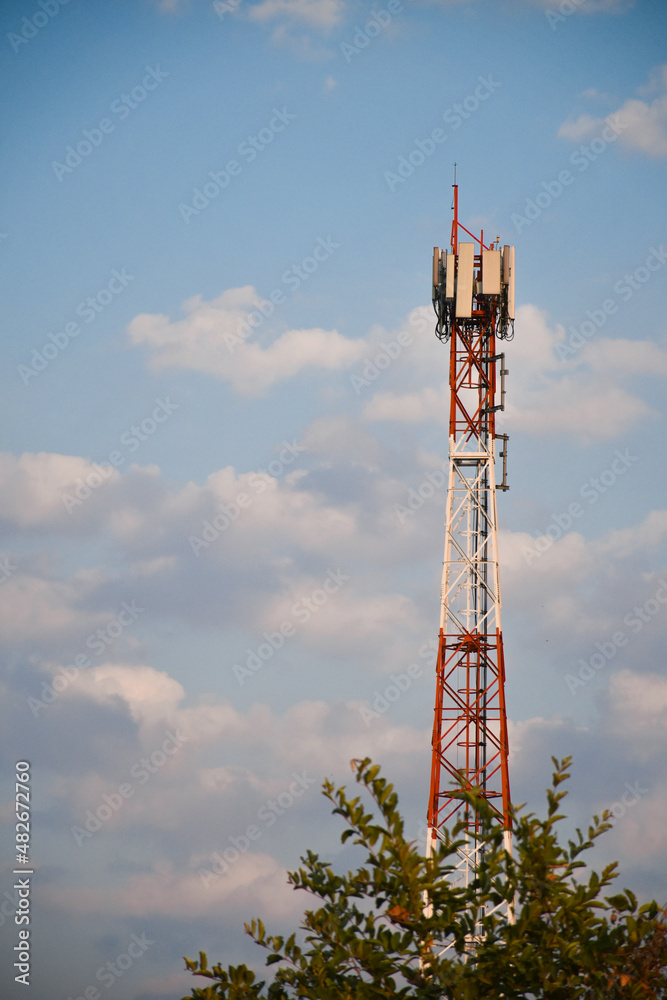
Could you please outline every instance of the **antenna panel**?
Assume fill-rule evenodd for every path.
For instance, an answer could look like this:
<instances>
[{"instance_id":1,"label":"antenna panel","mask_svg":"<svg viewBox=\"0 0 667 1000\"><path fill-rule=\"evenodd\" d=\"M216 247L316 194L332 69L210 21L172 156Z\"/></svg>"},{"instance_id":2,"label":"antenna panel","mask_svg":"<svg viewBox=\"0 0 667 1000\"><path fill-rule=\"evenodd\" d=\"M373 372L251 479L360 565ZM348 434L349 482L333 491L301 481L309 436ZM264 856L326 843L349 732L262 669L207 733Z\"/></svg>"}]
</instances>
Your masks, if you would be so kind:
<instances>
[{"instance_id":1,"label":"antenna panel","mask_svg":"<svg viewBox=\"0 0 667 1000\"><path fill-rule=\"evenodd\" d=\"M458 246L458 260L456 294L456 318L471 318L472 314L474 243L460 242Z\"/></svg>"},{"instance_id":2,"label":"antenna panel","mask_svg":"<svg viewBox=\"0 0 667 1000\"><path fill-rule=\"evenodd\" d=\"M482 250L482 280L481 295L498 296L501 292L501 255L500 251L490 250Z\"/></svg>"},{"instance_id":3,"label":"antenna panel","mask_svg":"<svg viewBox=\"0 0 667 1000\"><path fill-rule=\"evenodd\" d=\"M515 294L514 271L515 248L512 245L509 249L509 270L508 293L508 313L509 319L514 320L515 318Z\"/></svg>"},{"instance_id":4,"label":"antenna panel","mask_svg":"<svg viewBox=\"0 0 667 1000\"><path fill-rule=\"evenodd\" d=\"M448 299L454 299L455 281L455 256L452 252L447 252L446 257L446 270L445 293L445 297Z\"/></svg>"}]
</instances>

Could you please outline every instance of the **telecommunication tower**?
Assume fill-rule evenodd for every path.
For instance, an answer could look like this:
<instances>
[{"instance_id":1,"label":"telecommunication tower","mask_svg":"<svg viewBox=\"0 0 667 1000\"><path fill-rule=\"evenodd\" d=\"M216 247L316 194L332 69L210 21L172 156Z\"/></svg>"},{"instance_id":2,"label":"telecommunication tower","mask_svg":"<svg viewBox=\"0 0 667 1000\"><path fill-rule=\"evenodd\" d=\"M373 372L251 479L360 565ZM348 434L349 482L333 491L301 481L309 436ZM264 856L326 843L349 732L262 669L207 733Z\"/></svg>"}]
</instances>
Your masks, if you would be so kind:
<instances>
[{"instance_id":1,"label":"telecommunication tower","mask_svg":"<svg viewBox=\"0 0 667 1000\"><path fill-rule=\"evenodd\" d=\"M514 247L495 242L485 245L483 232L476 238L458 220L458 187L455 182L450 249L434 248L432 285L437 338L450 344L449 361L450 408L449 429L449 474L439 643L428 818L427 855L446 828L463 819L468 836L457 870L466 885L476 862L478 817L467 804L451 795L461 787L478 788L505 825L506 849L511 849L507 722L497 538L496 490L507 490L507 435L496 433L496 413L505 407L505 355L497 350L497 341L511 340L514 334ZM503 464L501 482L496 485L496 448Z\"/></svg>"}]
</instances>

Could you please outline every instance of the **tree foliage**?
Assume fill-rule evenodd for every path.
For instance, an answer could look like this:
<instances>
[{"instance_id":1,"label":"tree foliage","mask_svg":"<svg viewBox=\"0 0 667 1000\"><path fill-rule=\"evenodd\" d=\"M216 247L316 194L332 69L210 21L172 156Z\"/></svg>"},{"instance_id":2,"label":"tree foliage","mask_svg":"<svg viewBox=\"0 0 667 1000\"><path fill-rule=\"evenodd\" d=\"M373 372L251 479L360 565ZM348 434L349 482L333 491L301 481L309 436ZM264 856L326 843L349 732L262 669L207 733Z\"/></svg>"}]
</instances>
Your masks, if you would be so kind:
<instances>
[{"instance_id":1,"label":"tree foliage","mask_svg":"<svg viewBox=\"0 0 667 1000\"><path fill-rule=\"evenodd\" d=\"M544 998L550 1000L647 1000L667 997L667 911L654 902L640 906L631 891L605 895L617 873L615 862L599 874L586 868L582 856L611 825L595 815L585 835L577 829L576 838L561 846L556 832L570 760L555 761L552 787L547 790L547 818L516 811L513 816L513 856L506 852L502 826L478 791L457 792L481 817L479 861L469 886L456 885L452 876L464 838L462 824L454 828L430 859L423 858L417 845L406 840L395 791L368 758L353 762L356 778L375 805L376 814L367 811L361 796L350 798L346 789L325 781L323 791L347 826L340 839L358 844L367 854L361 867L342 876L310 850L302 859L303 867L289 874L289 883L316 897L317 908L306 910L299 933L285 938L268 934L260 919L245 925L247 933L268 952L265 964L278 966L273 982L259 981L246 965L209 968L206 954L185 962L188 969L211 982L183 1000L239 1000L308 998L312 1000L378 1000L382 998L485 1000Z\"/></svg>"}]
</instances>

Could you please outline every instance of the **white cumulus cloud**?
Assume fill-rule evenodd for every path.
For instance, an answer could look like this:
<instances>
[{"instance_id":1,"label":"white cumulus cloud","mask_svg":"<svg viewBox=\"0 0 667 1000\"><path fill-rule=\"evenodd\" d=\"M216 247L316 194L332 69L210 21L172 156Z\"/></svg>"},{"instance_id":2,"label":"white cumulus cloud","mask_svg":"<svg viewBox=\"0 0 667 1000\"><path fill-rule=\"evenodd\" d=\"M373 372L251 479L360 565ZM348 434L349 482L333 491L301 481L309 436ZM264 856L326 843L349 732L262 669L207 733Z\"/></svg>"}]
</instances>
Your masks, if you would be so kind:
<instances>
[{"instance_id":1,"label":"white cumulus cloud","mask_svg":"<svg viewBox=\"0 0 667 1000\"><path fill-rule=\"evenodd\" d=\"M572 434L586 440L618 437L652 412L645 401L619 384L630 375L659 375L667 371L667 352L650 341L613 340L597 336L595 342L577 351L566 346L566 333L561 325L551 323L545 311L526 303L517 310L515 341L511 343L510 398L504 418L510 430L519 430L531 434ZM446 363L444 358L435 385L431 374L430 383L409 391L378 389L365 406L364 417L371 421L394 421L405 424L446 423L449 418L449 385L440 378ZM558 355L558 348L565 346L566 353L562 361Z\"/></svg>"},{"instance_id":2,"label":"white cumulus cloud","mask_svg":"<svg viewBox=\"0 0 667 1000\"><path fill-rule=\"evenodd\" d=\"M622 127L618 137L620 145L655 158L667 158L667 64L653 69L649 83L639 91L650 99L644 101L638 97L628 98L607 117L618 121ZM579 117L565 121L561 126L558 133L561 137L577 142L599 135L605 124L604 119L583 112Z\"/></svg>"},{"instance_id":3,"label":"white cumulus cloud","mask_svg":"<svg viewBox=\"0 0 667 1000\"><path fill-rule=\"evenodd\" d=\"M182 303L185 319L172 321L163 314L142 314L134 318L128 326L128 336L132 345L148 347L151 367L157 370L176 368L198 371L229 381L238 392L249 395L260 394L273 384L293 377L305 370L317 369L335 371L348 367L363 356L366 346L364 340L349 340L336 331L317 328L286 331L265 348L253 340L254 331L264 324L267 313L275 311L273 304L262 300L251 285L227 290L217 298L207 302L198 295Z\"/></svg>"}]
</instances>

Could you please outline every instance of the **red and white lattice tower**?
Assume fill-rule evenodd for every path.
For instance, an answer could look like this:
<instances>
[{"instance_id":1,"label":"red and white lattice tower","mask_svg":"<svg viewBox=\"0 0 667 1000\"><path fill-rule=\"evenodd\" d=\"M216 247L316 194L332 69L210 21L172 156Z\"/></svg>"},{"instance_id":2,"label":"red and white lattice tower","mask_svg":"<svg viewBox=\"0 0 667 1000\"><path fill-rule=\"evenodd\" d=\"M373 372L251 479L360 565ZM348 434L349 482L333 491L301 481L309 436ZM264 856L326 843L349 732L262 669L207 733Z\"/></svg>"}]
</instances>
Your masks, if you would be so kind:
<instances>
[{"instance_id":1,"label":"red and white lattice tower","mask_svg":"<svg viewBox=\"0 0 667 1000\"><path fill-rule=\"evenodd\" d=\"M505 824L507 849L511 850L507 725L497 537L496 489L506 490L507 436L496 432L496 413L504 408L506 367L497 342L512 339L514 330L514 246L485 245L483 232L475 238L458 220L458 187L454 184L454 213L449 250L433 249L433 301L437 319L436 334L441 341L450 343L449 479L446 514L446 529L428 819L427 851L428 855L444 829L463 819L469 836L459 864L460 879L467 885L476 861L478 816L467 804L451 795L462 787L478 788ZM496 450L502 461L502 480L496 486Z\"/></svg>"}]
</instances>

